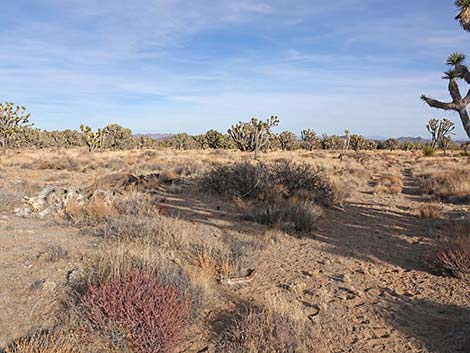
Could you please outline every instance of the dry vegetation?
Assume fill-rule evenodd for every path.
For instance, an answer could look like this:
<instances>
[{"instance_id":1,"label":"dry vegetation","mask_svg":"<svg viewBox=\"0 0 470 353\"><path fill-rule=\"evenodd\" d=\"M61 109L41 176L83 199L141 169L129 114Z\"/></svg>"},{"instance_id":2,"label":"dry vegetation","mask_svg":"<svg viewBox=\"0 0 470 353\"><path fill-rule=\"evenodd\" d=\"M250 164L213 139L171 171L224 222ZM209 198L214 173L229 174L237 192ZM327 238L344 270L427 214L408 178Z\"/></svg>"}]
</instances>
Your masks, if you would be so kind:
<instances>
[{"instance_id":1,"label":"dry vegetation","mask_svg":"<svg viewBox=\"0 0 470 353\"><path fill-rule=\"evenodd\" d=\"M342 163L334 151L289 151L261 154L261 161L252 161L251 154L225 150L183 151L157 149L90 153L80 150L44 154L40 151L24 151L0 157L0 213L13 225L21 219L14 214L25 196L34 198L48 185L55 191L47 196L46 203L57 202L58 197L67 198L67 202L58 202L60 208L37 220L41 210L29 205L28 221L40 228L51 221L65 233L72 229L95 244L84 252L63 244L45 244L33 258L36 272L49 276L41 266L64 272L63 264L74 263L48 294L52 309L30 323L30 331L13 337L6 333L0 340L7 352L204 352L333 352L342 350L400 352L411 336L404 328L392 327L377 310L388 311L396 298L428 300L447 305L465 306L470 249L467 205L470 194L468 158L422 158L421 152L351 152ZM408 352L444 352L450 341L439 344L418 330ZM435 275L435 267L444 275L459 276L460 280ZM74 190L80 197L66 197L63 190ZM444 204L435 203L428 194L437 196ZM454 294L452 298L445 294L450 287ZM411 284L420 281L419 291ZM1 228L3 237L11 230Z\"/></svg>"}]
</instances>

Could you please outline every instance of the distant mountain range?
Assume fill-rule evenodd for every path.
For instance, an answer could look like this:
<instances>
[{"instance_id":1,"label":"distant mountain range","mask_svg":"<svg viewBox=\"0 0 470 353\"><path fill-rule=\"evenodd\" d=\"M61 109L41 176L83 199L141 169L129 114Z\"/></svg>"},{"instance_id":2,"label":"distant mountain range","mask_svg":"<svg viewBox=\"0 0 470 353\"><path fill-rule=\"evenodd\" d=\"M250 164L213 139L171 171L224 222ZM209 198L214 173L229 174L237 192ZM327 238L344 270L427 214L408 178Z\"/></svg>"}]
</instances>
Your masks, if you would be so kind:
<instances>
[{"instance_id":1,"label":"distant mountain range","mask_svg":"<svg viewBox=\"0 0 470 353\"><path fill-rule=\"evenodd\" d=\"M146 136L158 141L159 140L163 140L168 139L175 135L176 134L167 134L153 133L150 133L146 134L135 134L135 136Z\"/></svg>"}]
</instances>

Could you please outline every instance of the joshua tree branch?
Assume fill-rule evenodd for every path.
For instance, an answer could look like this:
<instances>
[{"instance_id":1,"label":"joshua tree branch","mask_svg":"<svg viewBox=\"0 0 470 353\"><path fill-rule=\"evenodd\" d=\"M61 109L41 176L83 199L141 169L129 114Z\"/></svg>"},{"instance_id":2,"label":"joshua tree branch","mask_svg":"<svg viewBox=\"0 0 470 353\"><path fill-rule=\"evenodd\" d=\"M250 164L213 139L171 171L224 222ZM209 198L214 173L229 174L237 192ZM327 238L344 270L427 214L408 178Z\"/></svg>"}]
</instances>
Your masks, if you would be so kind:
<instances>
[{"instance_id":1,"label":"joshua tree branch","mask_svg":"<svg viewBox=\"0 0 470 353\"><path fill-rule=\"evenodd\" d=\"M470 88L466 95L463 99L463 103L465 104L466 107L469 103L470 105Z\"/></svg>"},{"instance_id":2,"label":"joshua tree branch","mask_svg":"<svg viewBox=\"0 0 470 353\"><path fill-rule=\"evenodd\" d=\"M421 98L424 101L431 107L438 109L449 110L453 110L457 111L458 109L457 105L454 103L453 102L449 103L442 102L428 97L423 95Z\"/></svg>"}]
</instances>

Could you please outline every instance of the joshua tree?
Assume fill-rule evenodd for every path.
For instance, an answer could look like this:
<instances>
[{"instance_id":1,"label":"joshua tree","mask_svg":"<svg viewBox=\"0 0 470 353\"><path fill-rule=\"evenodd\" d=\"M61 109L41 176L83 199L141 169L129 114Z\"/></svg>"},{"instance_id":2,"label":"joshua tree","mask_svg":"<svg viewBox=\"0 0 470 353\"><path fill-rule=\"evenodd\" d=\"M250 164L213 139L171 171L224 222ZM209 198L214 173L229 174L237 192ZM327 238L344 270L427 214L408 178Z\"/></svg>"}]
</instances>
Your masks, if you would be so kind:
<instances>
[{"instance_id":1,"label":"joshua tree","mask_svg":"<svg viewBox=\"0 0 470 353\"><path fill-rule=\"evenodd\" d=\"M134 144L132 137L132 131L117 124L110 124L102 129L102 148L121 149L132 148Z\"/></svg>"},{"instance_id":2,"label":"joshua tree","mask_svg":"<svg viewBox=\"0 0 470 353\"><path fill-rule=\"evenodd\" d=\"M367 139L363 136L354 134L355 135L351 135L350 140L350 145L352 149L356 151L363 150L371 150L376 149L377 145L375 141Z\"/></svg>"},{"instance_id":3,"label":"joshua tree","mask_svg":"<svg viewBox=\"0 0 470 353\"><path fill-rule=\"evenodd\" d=\"M351 139L349 130L345 130L345 135L343 143L343 147L340 155L339 158L342 162L344 156L347 152L350 146Z\"/></svg>"},{"instance_id":4,"label":"joshua tree","mask_svg":"<svg viewBox=\"0 0 470 353\"><path fill-rule=\"evenodd\" d=\"M230 148L230 144L229 137L215 130L211 129L211 130L207 131L205 135L205 139L208 147L214 149L223 149Z\"/></svg>"},{"instance_id":5,"label":"joshua tree","mask_svg":"<svg viewBox=\"0 0 470 353\"><path fill-rule=\"evenodd\" d=\"M469 31L470 31L470 0L457 0L455 3L459 10L459 12L456 18L460 23L464 30Z\"/></svg>"},{"instance_id":6,"label":"joshua tree","mask_svg":"<svg viewBox=\"0 0 470 353\"><path fill-rule=\"evenodd\" d=\"M103 133L101 129L98 129L96 133L92 131L91 127L82 124L81 126L80 124L80 129L82 132L83 139L88 148L89 152L91 152L96 149L101 147L103 142L102 137Z\"/></svg>"},{"instance_id":7,"label":"joshua tree","mask_svg":"<svg viewBox=\"0 0 470 353\"><path fill-rule=\"evenodd\" d=\"M428 97L422 94L421 99L427 103L431 107L448 111L455 111L459 113L464 128L469 138L470 138L470 119L467 111L467 107L470 102L470 90L465 97L462 97L457 81L457 79L463 79L470 83L470 73L464 64L465 56L460 53L454 53L447 59L447 64L453 66L453 67L450 71L446 72L443 78L449 81L448 89L453 101L449 102L442 102Z\"/></svg>"},{"instance_id":8,"label":"joshua tree","mask_svg":"<svg viewBox=\"0 0 470 353\"><path fill-rule=\"evenodd\" d=\"M394 138L390 138L384 141L384 147L385 149L389 149L391 151L398 149L400 146L400 141Z\"/></svg>"},{"instance_id":9,"label":"joshua tree","mask_svg":"<svg viewBox=\"0 0 470 353\"><path fill-rule=\"evenodd\" d=\"M259 120L257 118L253 118L248 122L240 122L229 129L228 132L237 148L242 151L250 151L254 152L254 158L257 159L259 150L263 148L269 140L271 133L271 128L279 124L279 120L276 116L273 116L265 121Z\"/></svg>"},{"instance_id":10,"label":"joshua tree","mask_svg":"<svg viewBox=\"0 0 470 353\"><path fill-rule=\"evenodd\" d=\"M196 147L195 141L193 137L186 133L178 133L171 138L171 146L177 149L182 149L186 150L191 149Z\"/></svg>"},{"instance_id":11,"label":"joshua tree","mask_svg":"<svg viewBox=\"0 0 470 353\"><path fill-rule=\"evenodd\" d=\"M331 150L337 150L342 149L343 145L344 145L344 141L340 136L334 135L329 136L325 134L323 134L321 139L320 142L322 149Z\"/></svg>"},{"instance_id":12,"label":"joshua tree","mask_svg":"<svg viewBox=\"0 0 470 353\"><path fill-rule=\"evenodd\" d=\"M301 131L301 138L303 147L309 151L310 151L319 146L320 140L315 131L311 129L306 129Z\"/></svg>"},{"instance_id":13,"label":"joshua tree","mask_svg":"<svg viewBox=\"0 0 470 353\"><path fill-rule=\"evenodd\" d=\"M20 131L26 127L30 126L29 122L30 114L26 114L26 109L23 107L15 106L13 103L7 102L4 104L0 103L0 142L2 149L2 153L5 154L13 139Z\"/></svg>"},{"instance_id":14,"label":"joshua tree","mask_svg":"<svg viewBox=\"0 0 470 353\"><path fill-rule=\"evenodd\" d=\"M297 142L297 136L293 133L289 131L283 131L283 132L276 136L280 147L283 151L289 150L293 150L296 146Z\"/></svg>"},{"instance_id":15,"label":"joshua tree","mask_svg":"<svg viewBox=\"0 0 470 353\"><path fill-rule=\"evenodd\" d=\"M439 121L438 119L433 118L428 122L427 126L426 126L432 137L432 141L431 145L434 149L437 145L441 146L444 144L444 140L450 139L450 135L452 135L455 128L455 124L449 120L444 118L444 119Z\"/></svg>"}]
</instances>

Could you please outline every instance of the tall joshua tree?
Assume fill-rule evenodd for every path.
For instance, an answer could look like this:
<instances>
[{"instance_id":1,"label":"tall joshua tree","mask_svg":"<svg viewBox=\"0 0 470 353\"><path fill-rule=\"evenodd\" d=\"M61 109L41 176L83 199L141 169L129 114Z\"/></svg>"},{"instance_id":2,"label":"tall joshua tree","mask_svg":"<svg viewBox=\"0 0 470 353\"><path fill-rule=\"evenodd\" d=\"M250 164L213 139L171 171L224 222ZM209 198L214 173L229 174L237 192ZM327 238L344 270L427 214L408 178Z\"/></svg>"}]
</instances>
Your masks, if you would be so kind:
<instances>
[{"instance_id":1,"label":"tall joshua tree","mask_svg":"<svg viewBox=\"0 0 470 353\"><path fill-rule=\"evenodd\" d=\"M459 12L456 18L460 23L464 30L469 31L470 31L470 0L457 0L455 3L458 8Z\"/></svg>"},{"instance_id":2,"label":"tall joshua tree","mask_svg":"<svg viewBox=\"0 0 470 353\"><path fill-rule=\"evenodd\" d=\"M15 138L22 129L31 125L29 122L30 114L26 114L26 110L24 107L16 106L13 103L7 102L4 104L0 103L0 143L2 154L6 154L7 148L11 145L13 138Z\"/></svg>"},{"instance_id":3,"label":"tall joshua tree","mask_svg":"<svg viewBox=\"0 0 470 353\"><path fill-rule=\"evenodd\" d=\"M443 78L448 80L449 82L448 90L452 98L452 102L441 102L424 95L420 97L429 105L434 108L458 112L462 121L465 131L470 139L470 119L467 111L467 107L470 103L470 89L464 98L461 95L457 81L457 79L463 79L466 83L470 84L470 73L469 68L464 64L465 55L461 53L452 53L449 57L446 63L452 67L451 71L446 72ZM458 13L456 17L465 31L470 31L470 0L456 0L455 3L458 9Z\"/></svg>"},{"instance_id":4,"label":"tall joshua tree","mask_svg":"<svg viewBox=\"0 0 470 353\"><path fill-rule=\"evenodd\" d=\"M447 63L452 69L446 72L442 78L449 81L448 88L452 101L450 102L443 102L436 100L424 95L420 98L427 103L431 107L448 111L456 111L459 115L463 124L463 126L469 138L470 138L470 118L466 108L470 103L470 89L464 98L462 96L457 80L462 79L470 84L470 72L468 68L464 63L465 55L461 53L453 53L448 58Z\"/></svg>"}]
</instances>

